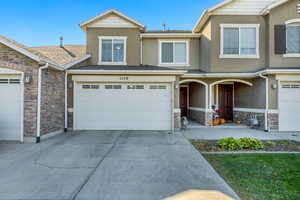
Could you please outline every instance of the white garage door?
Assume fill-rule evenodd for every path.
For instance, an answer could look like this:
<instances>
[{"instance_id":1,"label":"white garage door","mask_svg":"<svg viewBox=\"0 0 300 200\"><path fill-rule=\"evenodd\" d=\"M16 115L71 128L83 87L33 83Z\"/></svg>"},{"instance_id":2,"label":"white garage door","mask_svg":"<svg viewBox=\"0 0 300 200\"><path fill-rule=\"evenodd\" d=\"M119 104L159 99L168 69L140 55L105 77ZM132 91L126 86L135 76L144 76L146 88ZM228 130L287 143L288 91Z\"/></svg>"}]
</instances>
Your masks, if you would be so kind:
<instances>
[{"instance_id":1,"label":"white garage door","mask_svg":"<svg viewBox=\"0 0 300 200\"><path fill-rule=\"evenodd\" d=\"M78 130L171 130L171 91L170 84L102 84L76 83L75 94L74 127Z\"/></svg>"},{"instance_id":2,"label":"white garage door","mask_svg":"<svg viewBox=\"0 0 300 200\"><path fill-rule=\"evenodd\" d=\"M0 133L0 140L18 140L18 142L21 138L21 113L22 115L21 108L21 92L20 79L15 79L4 78L0 77Z\"/></svg>"},{"instance_id":3,"label":"white garage door","mask_svg":"<svg viewBox=\"0 0 300 200\"><path fill-rule=\"evenodd\" d=\"M282 131L300 131L300 83L294 82L296 83L283 83L281 84L279 100L279 130Z\"/></svg>"}]
</instances>

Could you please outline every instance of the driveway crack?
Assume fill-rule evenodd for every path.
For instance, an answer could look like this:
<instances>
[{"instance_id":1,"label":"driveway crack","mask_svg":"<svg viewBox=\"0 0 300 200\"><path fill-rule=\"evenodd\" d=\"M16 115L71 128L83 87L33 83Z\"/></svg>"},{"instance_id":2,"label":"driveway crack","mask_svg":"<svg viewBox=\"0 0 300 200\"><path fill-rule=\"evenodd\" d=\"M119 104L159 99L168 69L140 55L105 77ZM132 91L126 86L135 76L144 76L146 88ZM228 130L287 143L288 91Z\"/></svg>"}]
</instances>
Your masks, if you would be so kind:
<instances>
[{"instance_id":1,"label":"driveway crack","mask_svg":"<svg viewBox=\"0 0 300 200\"><path fill-rule=\"evenodd\" d=\"M112 144L112 145L105 154L102 159L99 160L99 161L94 168L88 175L81 185L76 190L73 195L72 194L71 200L75 200L78 195L89 181L91 177L95 174L96 170L100 167L103 162L108 156L115 147L119 139L123 133L122 131L119 135Z\"/></svg>"}]
</instances>

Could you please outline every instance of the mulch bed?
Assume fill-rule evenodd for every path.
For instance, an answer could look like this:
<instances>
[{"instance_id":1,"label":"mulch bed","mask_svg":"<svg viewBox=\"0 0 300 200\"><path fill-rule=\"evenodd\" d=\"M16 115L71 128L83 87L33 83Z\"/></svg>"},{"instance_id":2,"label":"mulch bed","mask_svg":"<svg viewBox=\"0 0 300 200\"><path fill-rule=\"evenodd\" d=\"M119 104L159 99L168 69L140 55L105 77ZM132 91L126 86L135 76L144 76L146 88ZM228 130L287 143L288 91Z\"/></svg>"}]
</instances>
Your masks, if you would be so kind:
<instances>
[{"instance_id":1,"label":"mulch bed","mask_svg":"<svg viewBox=\"0 0 300 200\"><path fill-rule=\"evenodd\" d=\"M277 152L300 152L300 142L293 141L287 140L266 140L262 141L264 148L258 151ZM218 140L189 140L192 144L198 151L203 152L225 152L227 151L223 149L218 146L217 141Z\"/></svg>"}]
</instances>

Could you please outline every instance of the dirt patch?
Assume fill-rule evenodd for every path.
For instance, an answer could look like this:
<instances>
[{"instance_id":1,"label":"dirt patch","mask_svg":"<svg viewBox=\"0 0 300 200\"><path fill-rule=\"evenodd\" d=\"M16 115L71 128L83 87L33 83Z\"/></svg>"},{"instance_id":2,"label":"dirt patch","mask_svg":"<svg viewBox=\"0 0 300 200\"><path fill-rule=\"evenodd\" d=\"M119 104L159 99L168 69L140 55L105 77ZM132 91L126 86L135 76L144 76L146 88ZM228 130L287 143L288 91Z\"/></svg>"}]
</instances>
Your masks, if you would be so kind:
<instances>
[{"instance_id":1,"label":"dirt patch","mask_svg":"<svg viewBox=\"0 0 300 200\"><path fill-rule=\"evenodd\" d=\"M258 151L278 152L282 151L287 152L300 152L300 142L293 141L287 140L266 140L262 141L264 148ZM219 141L215 140L189 140L192 144L198 151L203 152L222 152L227 151L223 149L216 143Z\"/></svg>"}]
</instances>

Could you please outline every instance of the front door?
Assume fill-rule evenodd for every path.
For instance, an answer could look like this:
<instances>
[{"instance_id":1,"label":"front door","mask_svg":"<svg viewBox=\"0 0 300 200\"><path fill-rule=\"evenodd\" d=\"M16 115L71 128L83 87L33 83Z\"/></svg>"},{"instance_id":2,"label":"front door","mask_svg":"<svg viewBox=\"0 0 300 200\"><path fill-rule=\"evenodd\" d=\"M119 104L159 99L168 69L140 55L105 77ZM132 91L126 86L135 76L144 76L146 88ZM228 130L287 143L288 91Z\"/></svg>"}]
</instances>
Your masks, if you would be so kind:
<instances>
[{"instance_id":1,"label":"front door","mask_svg":"<svg viewBox=\"0 0 300 200\"><path fill-rule=\"evenodd\" d=\"M180 90L180 102L181 116L183 116L187 117L187 99L188 91L187 93L188 88L186 87L181 87Z\"/></svg>"},{"instance_id":2,"label":"front door","mask_svg":"<svg viewBox=\"0 0 300 200\"><path fill-rule=\"evenodd\" d=\"M227 121L232 121L233 119L233 85L231 84L227 84L222 85L219 85L219 108L221 109L221 113L220 117L225 119Z\"/></svg>"}]
</instances>

